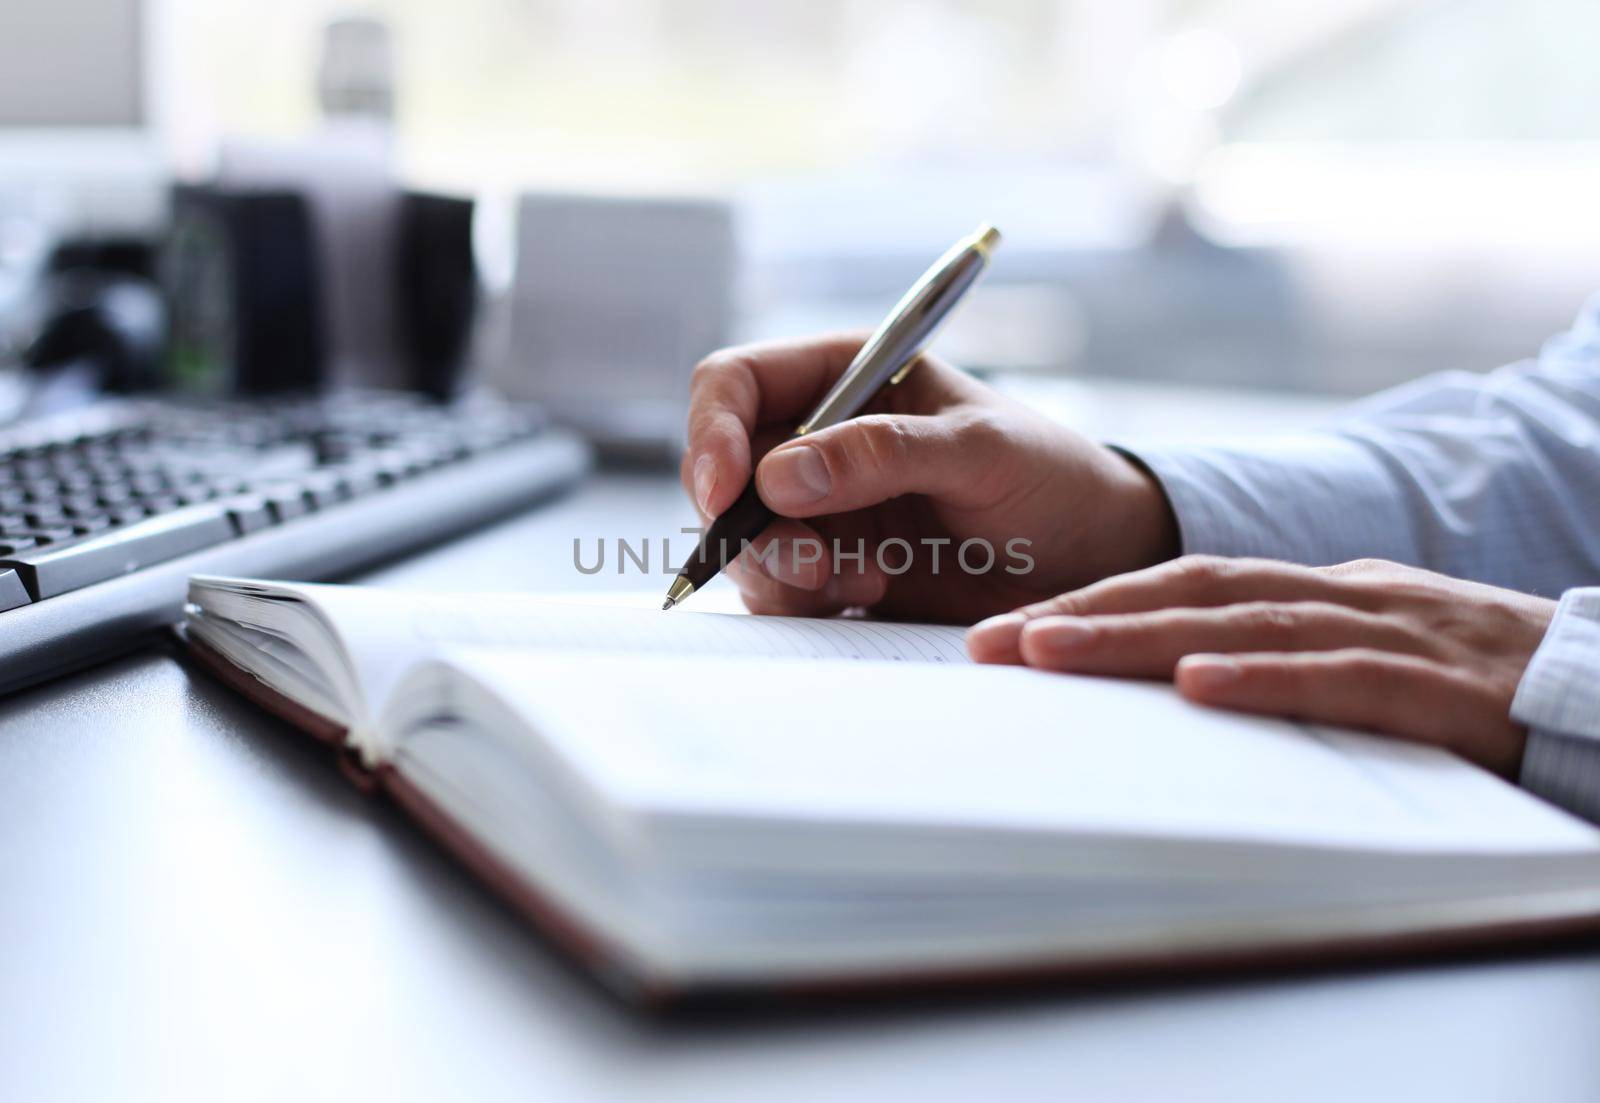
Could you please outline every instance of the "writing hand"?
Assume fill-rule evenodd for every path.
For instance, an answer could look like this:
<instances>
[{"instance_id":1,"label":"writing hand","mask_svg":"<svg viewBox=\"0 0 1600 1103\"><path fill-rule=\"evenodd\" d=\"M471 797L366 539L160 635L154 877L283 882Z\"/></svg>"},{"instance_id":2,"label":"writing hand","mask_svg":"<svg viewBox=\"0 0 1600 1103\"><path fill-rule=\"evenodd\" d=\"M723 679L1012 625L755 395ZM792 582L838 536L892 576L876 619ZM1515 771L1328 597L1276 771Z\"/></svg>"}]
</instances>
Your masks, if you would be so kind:
<instances>
[{"instance_id":1,"label":"writing hand","mask_svg":"<svg viewBox=\"0 0 1600 1103\"><path fill-rule=\"evenodd\" d=\"M704 518L715 518L740 495L756 462L758 492L780 518L753 545L760 562L743 555L730 571L753 612L821 616L859 605L899 619L969 622L1120 571L1135 569L1174 554L1177 536L1169 508L1156 482L1130 461L1025 408L930 355L862 417L785 444L794 428L846 368L864 340L859 335L764 343L719 352L695 368L682 480ZM954 561L961 542L986 540L996 553L993 568L968 575ZM1031 567L1022 574L1005 571L1023 563L1006 552L1012 541L1023 540ZM903 547L882 547L895 539L912 547L911 567L901 574ZM816 562L799 553L803 540L827 550ZM863 560L833 559L835 541L849 556L861 542Z\"/></svg>"}]
</instances>

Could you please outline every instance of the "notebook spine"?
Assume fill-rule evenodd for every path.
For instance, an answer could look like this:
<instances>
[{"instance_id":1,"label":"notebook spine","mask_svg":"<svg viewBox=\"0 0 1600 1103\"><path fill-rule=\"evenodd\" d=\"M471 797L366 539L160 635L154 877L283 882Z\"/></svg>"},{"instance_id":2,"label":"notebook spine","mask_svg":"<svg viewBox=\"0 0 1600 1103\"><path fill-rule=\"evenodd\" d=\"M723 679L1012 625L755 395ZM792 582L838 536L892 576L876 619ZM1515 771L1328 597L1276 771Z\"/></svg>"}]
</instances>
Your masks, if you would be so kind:
<instances>
[{"instance_id":1,"label":"notebook spine","mask_svg":"<svg viewBox=\"0 0 1600 1103\"><path fill-rule=\"evenodd\" d=\"M364 795L371 795L377 792L381 786L378 771L366 764L359 750L347 745L336 749L336 758L341 774L359 791Z\"/></svg>"}]
</instances>

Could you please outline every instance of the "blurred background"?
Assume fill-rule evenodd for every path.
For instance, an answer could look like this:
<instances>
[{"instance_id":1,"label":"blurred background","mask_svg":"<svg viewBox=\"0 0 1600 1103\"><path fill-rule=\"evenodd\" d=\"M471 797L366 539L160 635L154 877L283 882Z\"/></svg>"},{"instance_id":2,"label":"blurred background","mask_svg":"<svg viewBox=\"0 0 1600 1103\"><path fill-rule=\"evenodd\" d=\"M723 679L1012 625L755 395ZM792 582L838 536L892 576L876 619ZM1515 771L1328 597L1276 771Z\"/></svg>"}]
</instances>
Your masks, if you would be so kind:
<instances>
[{"instance_id":1,"label":"blurred background","mask_svg":"<svg viewBox=\"0 0 1600 1103\"><path fill-rule=\"evenodd\" d=\"M729 314L714 336L754 337L875 323L927 262L983 218L1006 231L1002 261L939 346L952 359L1025 381L1060 377L1241 386L1273 392L1356 394L1442 368L1485 369L1532 354L1600 285L1600 66L1600 6L1586 0L477 0L373 2L194 0L0 0L0 319L51 239L162 233L171 181L213 179L233 148L290 145L326 131L336 115L366 118L374 156L405 186L477 199L473 237L485 305L473 356L504 380L537 375L541 329L518 325L512 305L538 256L519 227L529 196L712 201L730 212L732 256L695 277L728 282ZM670 355L696 357L695 337Z\"/></svg>"}]
</instances>

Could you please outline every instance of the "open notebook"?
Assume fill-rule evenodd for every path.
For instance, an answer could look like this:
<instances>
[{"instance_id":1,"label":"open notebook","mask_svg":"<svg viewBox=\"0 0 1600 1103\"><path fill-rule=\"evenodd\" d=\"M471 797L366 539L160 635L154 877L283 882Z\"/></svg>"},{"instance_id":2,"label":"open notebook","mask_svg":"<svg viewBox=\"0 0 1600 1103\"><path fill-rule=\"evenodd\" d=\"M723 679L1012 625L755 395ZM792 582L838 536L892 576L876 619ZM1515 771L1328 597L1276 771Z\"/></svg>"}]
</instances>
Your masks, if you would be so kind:
<instances>
[{"instance_id":1,"label":"open notebook","mask_svg":"<svg viewBox=\"0 0 1600 1103\"><path fill-rule=\"evenodd\" d=\"M968 664L959 629L843 620L823 621L557 604L519 596L422 595L355 588L195 578L184 633L195 653L228 681L352 756L360 770L600 976L636 995L979 977L1301 958L1463 944L1600 926L1600 832L1441 751L1351 733L1197 709L1163 686Z\"/></svg>"}]
</instances>

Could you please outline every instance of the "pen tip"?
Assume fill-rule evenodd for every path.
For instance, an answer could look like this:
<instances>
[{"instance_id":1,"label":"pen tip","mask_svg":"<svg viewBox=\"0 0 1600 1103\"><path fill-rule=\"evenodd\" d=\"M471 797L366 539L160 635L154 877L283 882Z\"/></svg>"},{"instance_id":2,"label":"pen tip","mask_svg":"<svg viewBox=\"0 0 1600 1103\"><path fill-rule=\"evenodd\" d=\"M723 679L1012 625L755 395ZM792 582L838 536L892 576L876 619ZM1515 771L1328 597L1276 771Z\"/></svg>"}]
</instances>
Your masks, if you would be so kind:
<instances>
[{"instance_id":1,"label":"pen tip","mask_svg":"<svg viewBox=\"0 0 1600 1103\"><path fill-rule=\"evenodd\" d=\"M674 579L670 586L662 608L664 612L669 610L681 602L694 591L694 586L688 579L680 575Z\"/></svg>"},{"instance_id":2,"label":"pen tip","mask_svg":"<svg viewBox=\"0 0 1600 1103\"><path fill-rule=\"evenodd\" d=\"M661 612L665 613L684 599L694 593L694 584L679 574L667 588L667 598L661 605Z\"/></svg>"}]
</instances>

